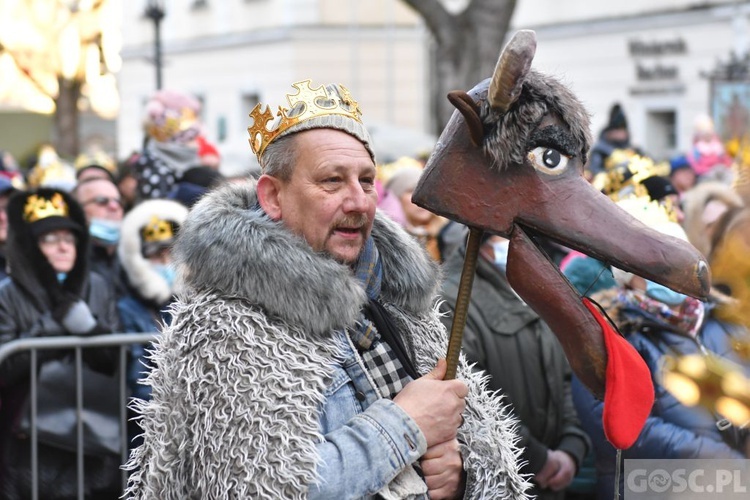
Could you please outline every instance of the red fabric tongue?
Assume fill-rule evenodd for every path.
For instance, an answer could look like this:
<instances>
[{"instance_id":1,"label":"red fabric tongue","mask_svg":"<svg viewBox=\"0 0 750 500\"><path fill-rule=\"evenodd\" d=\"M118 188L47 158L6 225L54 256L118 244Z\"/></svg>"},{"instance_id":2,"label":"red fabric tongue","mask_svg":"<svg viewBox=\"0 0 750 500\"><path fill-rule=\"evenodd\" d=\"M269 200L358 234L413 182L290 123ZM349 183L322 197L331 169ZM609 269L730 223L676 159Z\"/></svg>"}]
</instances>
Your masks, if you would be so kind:
<instances>
[{"instance_id":1,"label":"red fabric tongue","mask_svg":"<svg viewBox=\"0 0 750 500\"><path fill-rule=\"evenodd\" d=\"M587 298L583 297L583 303L590 311L602 329L608 357L606 372L603 417L602 417L605 436L610 443L618 449L629 449L636 441L644 425L654 403L654 391L650 370L636 350L621 336L614 330L612 326L602 315L598 308Z\"/></svg>"}]
</instances>

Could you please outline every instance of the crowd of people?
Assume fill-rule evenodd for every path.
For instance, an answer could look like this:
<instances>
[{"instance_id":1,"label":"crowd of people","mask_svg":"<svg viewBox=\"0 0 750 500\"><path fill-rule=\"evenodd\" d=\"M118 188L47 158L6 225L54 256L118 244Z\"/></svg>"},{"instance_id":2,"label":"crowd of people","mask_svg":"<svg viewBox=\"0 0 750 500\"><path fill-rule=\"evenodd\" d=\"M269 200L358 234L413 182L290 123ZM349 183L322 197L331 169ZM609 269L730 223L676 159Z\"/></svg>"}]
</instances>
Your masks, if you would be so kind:
<instances>
[{"instance_id":1,"label":"crowd of people","mask_svg":"<svg viewBox=\"0 0 750 500\"><path fill-rule=\"evenodd\" d=\"M118 164L101 149L91 148L69 163L60 158L50 145L41 146L31 168L23 169L5 152L0 177L0 276L0 344L19 339L67 335L87 336L114 333L155 333L170 320L168 308L176 293L175 271L170 249L191 207L201 195L224 180L218 170L217 151L200 133L198 101L180 92L160 90L147 104L144 148ZM116 435L114 449L101 446L106 440L104 422L108 419L119 426L119 400L107 396L119 394L116 375L125 370L129 397L149 398L149 387L138 383L149 366L146 345L132 345L125 366L119 366L117 351L107 348L83 349L84 408L101 412L94 423L87 422L83 428L99 437L85 440L84 482L85 498L115 499L122 494L119 441ZM75 435L49 436L41 430L44 417L64 419L65 412L75 411L75 387L64 388L44 374L52 365L74 378L72 350L39 350L37 356L40 369L37 384L38 431L39 498L78 498ZM30 498L32 489L30 433L27 422L30 404L30 352L9 357L0 367L0 499ZM133 447L140 432L133 421L124 432ZM42 399L49 391L60 395L50 406Z\"/></svg>"},{"instance_id":2,"label":"crowd of people","mask_svg":"<svg viewBox=\"0 0 750 500\"><path fill-rule=\"evenodd\" d=\"M178 91L158 91L146 105L143 148L117 164L103 151L91 148L68 165L49 145L40 149L31 168L23 169L5 153L0 169L0 344L23 338L153 332L159 335L153 346L132 346L125 366L121 366L110 348L84 349L86 369L105 376L125 370L134 418L126 430L131 449L128 495L133 498L213 498L225 495L246 498L524 498L612 499L619 463L602 427L602 403L573 375L560 344L544 321L514 292L505 275L509 240L487 232L482 239L457 380L444 380L446 333L452 322L466 250L466 228L415 205L410 199L424 169L424 158L402 158L378 165L357 104L343 86L323 86L328 105L315 113L301 105L284 111L274 132L253 112L250 142L263 171L259 178L229 180L219 174L220 153L204 136L198 100ZM663 384L661 368L666 355L716 355L749 374L750 361L736 346L748 344L749 279L736 279L750 255L735 249L748 242L750 185L741 156L727 152L707 117L698 117L693 149L661 163L631 143L625 111L616 104L590 155L585 174L594 186L647 226L690 242L707 257L715 276L709 301L699 301L550 241L539 242L580 293L595 299L651 369L657 400L635 446L623 452L625 458L748 458L750 450L748 427L731 423L718 412L684 403ZM0 364L0 500L29 498L31 459L27 426L31 359L29 353L14 355ZM39 435L39 498L76 498L77 491L75 449ZM92 443L85 456L85 498L115 499L122 495L119 455ZM59 350L38 352L39 385L45 384L44 366L71 364L71 352ZM98 398L103 389L83 386L85 397Z\"/></svg>"}]
</instances>

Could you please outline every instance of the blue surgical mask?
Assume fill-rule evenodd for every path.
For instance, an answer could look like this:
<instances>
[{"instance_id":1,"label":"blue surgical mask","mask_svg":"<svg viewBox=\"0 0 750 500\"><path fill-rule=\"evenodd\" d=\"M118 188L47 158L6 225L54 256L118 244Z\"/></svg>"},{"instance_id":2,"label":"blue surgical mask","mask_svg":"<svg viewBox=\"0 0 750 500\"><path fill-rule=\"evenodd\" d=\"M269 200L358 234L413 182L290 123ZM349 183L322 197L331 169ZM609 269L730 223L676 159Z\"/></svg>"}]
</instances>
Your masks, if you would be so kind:
<instances>
[{"instance_id":1,"label":"blue surgical mask","mask_svg":"<svg viewBox=\"0 0 750 500\"><path fill-rule=\"evenodd\" d=\"M509 246L509 240L503 240L501 241L494 241L492 244L493 249L495 258L495 265L501 269L501 270L505 271L507 263L508 254Z\"/></svg>"},{"instance_id":2,"label":"blue surgical mask","mask_svg":"<svg viewBox=\"0 0 750 500\"><path fill-rule=\"evenodd\" d=\"M67 277L67 273L62 272L58 272L57 275L58 282L62 284L65 280Z\"/></svg>"},{"instance_id":3,"label":"blue surgical mask","mask_svg":"<svg viewBox=\"0 0 750 500\"><path fill-rule=\"evenodd\" d=\"M674 291L663 285L647 280L646 291L646 295L651 298L667 305L673 306L680 305L686 299L686 295Z\"/></svg>"},{"instance_id":4,"label":"blue surgical mask","mask_svg":"<svg viewBox=\"0 0 750 500\"><path fill-rule=\"evenodd\" d=\"M174 285L176 274L174 267L170 265L160 264L152 264L152 269L163 278L164 278L167 283L171 289Z\"/></svg>"},{"instance_id":5,"label":"blue surgical mask","mask_svg":"<svg viewBox=\"0 0 750 500\"><path fill-rule=\"evenodd\" d=\"M113 245L117 244L120 238L120 230L121 222L112 220L100 219L92 219L89 226L89 232L91 236L100 242L109 245Z\"/></svg>"}]
</instances>

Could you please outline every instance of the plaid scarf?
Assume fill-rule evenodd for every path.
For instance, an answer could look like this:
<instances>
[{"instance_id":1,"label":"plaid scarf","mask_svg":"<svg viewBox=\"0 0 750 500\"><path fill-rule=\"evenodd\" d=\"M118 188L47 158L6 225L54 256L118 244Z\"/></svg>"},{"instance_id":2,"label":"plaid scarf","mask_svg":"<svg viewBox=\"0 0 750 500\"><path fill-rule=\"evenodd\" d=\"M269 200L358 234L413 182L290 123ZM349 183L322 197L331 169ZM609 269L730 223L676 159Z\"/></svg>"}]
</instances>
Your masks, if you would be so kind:
<instances>
[{"instance_id":1,"label":"plaid scarf","mask_svg":"<svg viewBox=\"0 0 750 500\"><path fill-rule=\"evenodd\" d=\"M392 398L401 391L406 384L412 380L391 346L383 341L372 321L362 312L356 324L356 328L349 329L348 333L357 348L366 368L380 391L385 397ZM379 297L382 280L382 265L377 248L371 236L366 242L365 246L354 268L355 277L362 283L369 299L375 301Z\"/></svg>"}]
</instances>

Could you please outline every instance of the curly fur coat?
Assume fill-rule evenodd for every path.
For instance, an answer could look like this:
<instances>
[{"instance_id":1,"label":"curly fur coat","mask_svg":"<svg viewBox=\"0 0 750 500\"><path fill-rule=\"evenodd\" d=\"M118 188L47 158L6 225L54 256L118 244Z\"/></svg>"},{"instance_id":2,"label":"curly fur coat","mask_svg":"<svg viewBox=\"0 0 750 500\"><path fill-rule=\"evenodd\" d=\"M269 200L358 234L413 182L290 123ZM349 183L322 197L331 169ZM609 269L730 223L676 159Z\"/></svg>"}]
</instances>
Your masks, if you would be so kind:
<instances>
[{"instance_id":1,"label":"curly fur coat","mask_svg":"<svg viewBox=\"0 0 750 500\"><path fill-rule=\"evenodd\" d=\"M133 452L128 466L132 471L126 497L139 499L274 498L306 499L308 486L316 480L316 444L324 439L319 430L319 413L333 364L340 355L332 338L333 331L352 326L366 300L365 292L348 267L313 252L309 245L259 210L253 185L230 185L211 193L194 206L180 233L174 251L184 290L173 309L173 322L158 339L153 356L155 368L146 381L153 386L153 400L139 405L145 442ZM440 272L424 251L396 224L378 214L372 232L383 262L382 300L404 332L418 372L427 373L444 353L448 342L434 303ZM515 424L499 397L486 391L484 377L471 371L462 358L459 375L470 386L464 425L458 430L467 474L467 499L526 498L527 481L519 474Z\"/></svg>"}]
</instances>

